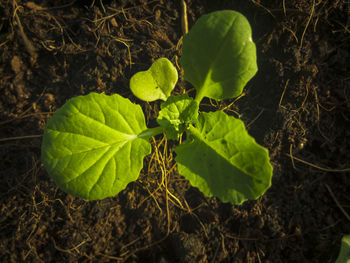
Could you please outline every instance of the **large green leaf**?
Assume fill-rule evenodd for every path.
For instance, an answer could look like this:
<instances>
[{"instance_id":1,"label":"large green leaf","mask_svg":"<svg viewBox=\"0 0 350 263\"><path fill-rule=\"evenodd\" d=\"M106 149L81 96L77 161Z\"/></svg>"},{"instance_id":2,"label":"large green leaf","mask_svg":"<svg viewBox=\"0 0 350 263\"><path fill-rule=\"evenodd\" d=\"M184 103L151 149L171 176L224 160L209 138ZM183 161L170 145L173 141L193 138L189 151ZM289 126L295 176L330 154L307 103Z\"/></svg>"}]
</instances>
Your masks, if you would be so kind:
<instances>
[{"instance_id":1,"label":"large green leaf","mask_svg":"<svg viewBox=\"0 0 350 263\"><path fill-rule=\"evenodd\" d=\"M186 94L182 94L184 95L170 96L167 101L161 104L161 109L158 116L157 121L159 125L165 128L165 131L169 139L178 139L181 134L187 129L188 125L194 123L198 116L198 111L199 107L198 103Z\"/></svg>"},{"instance_id":2,"label":"large green leaf","mask_svg":"<svg viewBox=\"0 0 350 263\"><path fill-rule=\"evenodd\" d=\"M177 154L176 160L178 164L179 173L189 180L191 184L196 187L207 196L215 196L219 198L224 202L228 202L239 204L248 199L255 199L264 193L271 184L272 170L267 149L257 144L254 139L247 132L242 121L226 114L220 110L219 112L201 113L195 127L190 127L190 138L183 144L178 146L175 150Z\"/></svg>"},{"instance_id":3,"label":"large green leaf","mask_svg":"<svg viewBox=\"0 0 350 263\"><path fill-rule=\"evenodd\" d=\"M249 80L254 76L257 71L256 52L255 44L252 40L252 34L249 22L243 15L235 11L227 10L222 11L217 11L200 17L188 34L184 36L182 50L181 64L184 70L184 78L192 84L197 89L197 100L199 101L204 97L215 99L233 98L241 94L244 87Z\"/></svg>"},{"instance_id":4,"label":"large green leaf","mask_svg":"<svg viewBox=\"0 0 350 263\"><path fill-rule=\"evenodd\" d=\"M128 183L137 179L143 166L143 157L151 152L151 146L148 140L149 136L144 133L147 129L141 107L118 95L109 96L102 94L92 93L88 95L72 98L57 111L48 122L44 133L42 147L42 160L50 176L61 189L70 194L90 200L101 199L115 195L126 187Z\"/></svg>"},{"instance_id":5,"label":"large green leaf","mask_svg":"<svg viewBox=\"0 0 350 263\"><path fill-rule=\"evenodd\" d=\"M130 88L134 95L140 99L146 101L154 101L160 99L165 101L170 95L172 90L173 90L178 79L178 74L176 69L170 61L166 58L157 59L147 71L141 71L132 76L130 80Z\"/></svg>"},{"instance_id":6,"label":"large green leaf","mask_svg":"<svg viewBox=\"0 0 350 263\"><path fill-rule=\"evenodd\" d=\"M350 235L344 235L342 239L340 252L337 259L335 263L350 263Z\"/></svg>"}]
</instances>

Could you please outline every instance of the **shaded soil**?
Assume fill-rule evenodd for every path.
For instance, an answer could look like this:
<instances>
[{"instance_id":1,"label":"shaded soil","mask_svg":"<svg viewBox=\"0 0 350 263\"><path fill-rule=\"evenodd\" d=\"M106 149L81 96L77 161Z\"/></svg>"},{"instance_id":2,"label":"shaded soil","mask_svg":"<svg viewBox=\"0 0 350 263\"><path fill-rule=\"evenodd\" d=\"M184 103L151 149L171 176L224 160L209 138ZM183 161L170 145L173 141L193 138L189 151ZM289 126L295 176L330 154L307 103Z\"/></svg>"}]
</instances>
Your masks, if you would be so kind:
<instances>
[{"instance_id":1,"label":"shaded soil","mask_svg":"<svg viewBox=\"0 0 350 263\"><path fill-rule=\"evenodd\" d=\"M129 90L128 81L133 74L149 67L154 59L167 56L175 65L181 54L181 2L159 0L117 1L17 1L17 7L10 1L0 0L0 262L238 262L334 262L338 254L341 236L350 233L349 215L350 211L350 133L349 30L349 4L344 1L267 1L188 1L188 22L190 27L201 15L214 10L233 9L246 15L252 26L254 39L257 45L259 72L247 86L243 96L237 101L205 102L208 109L222 109L234 102L226 111L241 118L257 141L269 149L274 171L273 184L264 196L255 201L249 201L240 206L225 204L214 198L206 198L173 169L172 143L156 137L152 144L166 160L165 167L159 167L153 155L147 157L140 178L117 196L100 201L89 202L67 195L57 188L49 178L40 161L41 136L45 124L55 110L71 97L91 92L118 93L142 105L149 126L153 125L160 103L146 103L136 100ZM194 94L193 88L180 77L174 92ZM165 178L167 187L158 187L163 179L161 168L170 171Z\"/></svg>"}]
</instances>

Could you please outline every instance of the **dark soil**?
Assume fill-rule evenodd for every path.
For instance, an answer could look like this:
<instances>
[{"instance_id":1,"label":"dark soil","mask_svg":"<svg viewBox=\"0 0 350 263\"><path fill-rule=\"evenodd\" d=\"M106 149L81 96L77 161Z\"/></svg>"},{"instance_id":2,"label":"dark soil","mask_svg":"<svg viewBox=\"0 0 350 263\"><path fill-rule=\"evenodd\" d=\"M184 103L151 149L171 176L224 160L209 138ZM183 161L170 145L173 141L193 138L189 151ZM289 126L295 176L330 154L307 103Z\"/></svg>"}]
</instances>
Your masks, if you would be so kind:
<instances>
[{"instance_id":1,"label":"dark soil","mask_svg":"<svg viewBox=\"0 0 350 263\"><path fill-rule=\"evenodd\" d=\"M202 14L221 9L234 9L246 15L252 26L254 39L257 45L259 72L247 86L244 95L225 111L242 119L258 142L269 149L274 171L273 184L264 196L255 201L249 201L240 206L225 204L214 198L206 198L173 169L172 143L156 138L152 144L166 160L166 188L157 186L162 182L161 168L152 156L147 157L140 178L117 196L100 201L85 201L66 194L57 188L48 176L40 160L41 135L45 124L55 110L71 97L91 92L118 93L142 105L149 127L153 125L160 103L146 103L136 100L128 88L128 81L133 74L149 67L154 59L167 56L175 65L181 54L181 1L148 0L72 1L17 1L0 0L0 262L268 262L334 262L339 251L341 236L350 233L350 130L350 66L349 1L271 0L211 1L187 0L189 28ZM180 77L175 93L193 93L193 88ZM207 102L209 108L222 109L234 101Z\"/></svg>"}]
</instances>

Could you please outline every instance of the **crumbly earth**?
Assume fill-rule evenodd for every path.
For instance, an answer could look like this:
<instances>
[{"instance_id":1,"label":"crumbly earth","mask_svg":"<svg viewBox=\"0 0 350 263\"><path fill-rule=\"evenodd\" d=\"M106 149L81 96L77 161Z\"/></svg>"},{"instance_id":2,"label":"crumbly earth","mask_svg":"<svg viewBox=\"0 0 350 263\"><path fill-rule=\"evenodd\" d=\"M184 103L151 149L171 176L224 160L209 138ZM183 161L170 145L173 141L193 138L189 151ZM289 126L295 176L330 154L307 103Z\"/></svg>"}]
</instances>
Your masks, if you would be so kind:
<instances>
[{"instance_id":1,"label":"crumbly earth","mask_svg":"<svg viewBox=\"0 0 350 263\"><path fill-rule=\"evenodd\" d=\"M349 18L349 1L269 0L208 1L186 0L189 28L203 14L216 10L233 9L241 12L250 20L257 48L259 71L247 86L242 97L238 99L218 102L205 100L202 110L225 109L226 112L242 119L258 142L269 149L274 171L272 186L260 199L237 206L204 196L177 173L172 151L176 143L157 137L151 142L158 155L147 156L140 178L115 197L99 201L85 201L63 193L49 178L40 160L41 137L45 124L55 110L71 97L91 92L118 93L142 105L148 125L153 127L160 103L145 103L137 100L130 92L127 83L133 74L149 67L154 59L167 56L176 66L181 53L181 20L183 16L180 1L149 0L71 1L40 1L0 0L0 246L0 262L301 262L334 262L339 251L341 236L350 233L350 133L349 129L350 105L349 63L350 59ZM174 93L194 94L193 88L182 79L179 68L180 78ZM164 165L159 163L158 158L164 158Z\"/></svg>"}]
</instances>

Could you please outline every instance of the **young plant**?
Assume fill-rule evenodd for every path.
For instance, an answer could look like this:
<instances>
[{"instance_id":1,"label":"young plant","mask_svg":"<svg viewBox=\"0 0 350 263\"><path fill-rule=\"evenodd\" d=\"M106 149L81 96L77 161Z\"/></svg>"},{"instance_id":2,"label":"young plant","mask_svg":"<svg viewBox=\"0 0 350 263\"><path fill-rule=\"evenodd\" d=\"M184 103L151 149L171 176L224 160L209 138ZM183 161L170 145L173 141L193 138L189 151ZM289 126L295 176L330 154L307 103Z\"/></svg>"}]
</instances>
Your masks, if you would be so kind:
<instances>
[{"instance_id":1,"label":"young plant","mask_svg":"<svg viewBox=\"0 0 350 263\"><path fill-rule=\"evenodd\" d=\"M130 79L130 87L135 96L146 101L163 100L157 121L160 126L153 128L148 128L145 123L145 118L140 106L117 94L110 96L94 93L84 96L79 96L71 99L56 112L48 122L44 132L42 148L42 160L50 176L63 191L88 200L94 200L114 196L126 187L128 183L136 180L143 166L143 158L151 152L150 137L165 133L167 138L177 140L181 134L186 133L186 141L175 148L178 171L196 187L207 196L216 196L224 202L239 204L248 199L255 199L262 195L271 184L272 170L267 149L257 144L254 139L248 134L242 121L221 111L199 113L199 105L204 97L217 100L233 98L240 95L245 85L257 72L255 45L252 40L250 26L246 18L238 12L226 10L210 13L200 18L183 40L181 63L184 71L184 78L196 88L196 95L194 99L185 94L174 96L170 95L175 86L178 76L175 68L167 58L161 58L155 61L149 70L137 73Z\"/></svg>"}]
</instances>

